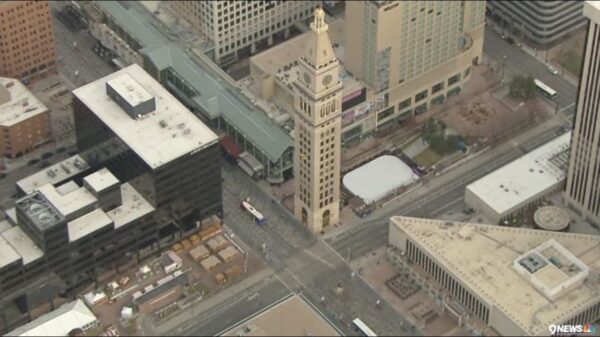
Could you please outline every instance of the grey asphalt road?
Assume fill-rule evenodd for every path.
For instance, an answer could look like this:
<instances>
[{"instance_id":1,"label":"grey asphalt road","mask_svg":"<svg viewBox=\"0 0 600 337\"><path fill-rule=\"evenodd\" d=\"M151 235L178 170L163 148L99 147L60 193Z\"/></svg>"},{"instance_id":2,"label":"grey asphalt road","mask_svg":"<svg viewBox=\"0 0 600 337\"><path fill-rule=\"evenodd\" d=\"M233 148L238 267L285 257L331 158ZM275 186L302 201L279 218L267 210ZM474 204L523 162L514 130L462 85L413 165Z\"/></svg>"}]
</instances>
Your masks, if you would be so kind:
<instances>
[{"instance_id":1,"label":"grey asphalt road","mask_svg":"<svg viewBox=\"0 0 600 337\"><path fill-rule=\"evenodd\" d=\"M278 277L292 293L301 294L314 305L345 335L356 335L350 324L352 319L360 317L377 333L383 335L419 335L403 317L399 314L384 300L378 305L379 295L358 276L354 276L350 267L335 251L318 239L296 221L290 213L277 203L252 180L238 168L226 163L223 168L224 184L224 223L257 254L262 256ZM169 335L210 335L258 311L277 296L270 297L269 293L283 292L280 285L273 285L260 290L246 291L245 296L233 295L214 309L198 314L176 329L169 332ZM267 219L268 223L263 226L256 225L251 217L239 207L240 201L249 197L251 202ZM334 292L339 283L345 291L340 296ZM255 298L262 298L261 303L257 303ZM256 297L247 301L242 299Z\"/></svg>"},{"instance_id":2,"label":"grey asphalt road","mask_svg":"<svg viewBox=\"0 0 600 337\"><path fill-rule=\"evenodd\" d=\"M532 138L518 147L512 148L504 153L500 153L492 160L471 171L466 171L458 178L436 190L432 190L425 198L416 199L396 209L365 218L365 222L353 230L349 230L336 237L325 240L328 244L347 260L353 260L381 247L387 244L388 235L389 217L396 215L419 217L434 218L459 205L464 205L464 190L467 185L500 167L556 137L558 128L551 128L541 135Z\"/></svg>"},{"instance_id":3,"label":"grey asphalt road","mask_svg":"<svg viewBox=\"0 0 600 337\"><path fill-rule=\"evenodd\" d=\"M214 336L231 328L239 322L262 311L293 293L279 279L273 278L263 283L258 284L248 289L239 296L232 297L208 311L196 316L193 321L180 327L171 333L172 336Z\"/></svg>"},{"instance_id":4,"label":"grey asphalt road","mask_svg":"<svg viewBox=\"0 0 600 337\"><path fill-rule=\"evenodd\" d=\"M380 335L396 335L415 334L414 330L409 332L403 329L411 325L384 300L380 306L375 305L380 296L359 277L352 277L353 272L347 263L333 250L313 235L303 226L298 223L288 211L278 204L252 180L236 167L226 164L224 168L224 195L225 223L247 244L257 253L261 255L288 287L297 293L301 293L321 310L328 319L347 335L356 334L349 324L354 317L360 317ZM249 196L251 203L267 217L268 224L264 226L257 226L246 212L240 210L239 201ZM335 289L339 283L344 289L344 293L339 296L335 294Z\"/></svg>"},{"instance_id":5,"label":"grey asphalt road","mask_svg":"<svg viewBox=\"0 0 600 337\"><path fill-rule=\"evenodd\" d=\"M54 15L52 15L53 25L58 61L57 63L59 71L67 81L66 82L67 87L71 90L114 72L116 69L104 61L92 51L95 41L88 32L83 30L72 32ZM51 1L51 7L53 11L59 10L64 6L65 2L61 1Z\"/></svg>"},{"instance_id":6,"label":"grey asphalt road","mask_svg":"<svg viewBox=\"0 0 600 337\"><path fill-rule=\"evenodd\" d=\"M570 106L575 102L578 88L566 80L559 75L554 75L549 72L546 65L535 58L518 47L510 44L505 40L493 29L486 26L484 44L484 53L489 57L500 63L504 62L507 74L504 78L508 79L514 74L529 75L540 80L555 90L559 94L555 101L558 102L559 108ZM574 112L574 107L567 111Z\"/></svg>"}]
</instances>

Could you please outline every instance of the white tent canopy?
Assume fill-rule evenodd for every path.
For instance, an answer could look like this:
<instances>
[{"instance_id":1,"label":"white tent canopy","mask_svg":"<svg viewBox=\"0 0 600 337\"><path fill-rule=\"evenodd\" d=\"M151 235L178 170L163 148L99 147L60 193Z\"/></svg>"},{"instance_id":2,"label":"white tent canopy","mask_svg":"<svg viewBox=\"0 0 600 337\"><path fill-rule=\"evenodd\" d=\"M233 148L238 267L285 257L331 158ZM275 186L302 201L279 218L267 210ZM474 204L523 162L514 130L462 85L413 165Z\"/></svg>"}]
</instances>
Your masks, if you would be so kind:
<instances>
[{"instance_id":1,"label":"white tent canopy","mask_svg":"<svg viewBox=\"0 0 600 337\"><path fill-rule=\"evenodd\" d=\"M103 291L98 293L90 292L86 294L85 293L84 298L87 304L91 306L95 305L105 299L106 299L106 296Z\"/></svg>"},{"instance_id":2,"label":"white tent canopy","mask_svg":"<svg viewBox=\"0 0 600 337\"><path fill-rule=\"evenodd\" d=\"M350 172L343 177L343 185L352 193L363 199L364 202L368 204L375 202L383 198L395 189L399 187L408 185L418 179L417 175L413 173L410 167L397 157L389 155L383 155Z\"/></svg>"}]
</instances>

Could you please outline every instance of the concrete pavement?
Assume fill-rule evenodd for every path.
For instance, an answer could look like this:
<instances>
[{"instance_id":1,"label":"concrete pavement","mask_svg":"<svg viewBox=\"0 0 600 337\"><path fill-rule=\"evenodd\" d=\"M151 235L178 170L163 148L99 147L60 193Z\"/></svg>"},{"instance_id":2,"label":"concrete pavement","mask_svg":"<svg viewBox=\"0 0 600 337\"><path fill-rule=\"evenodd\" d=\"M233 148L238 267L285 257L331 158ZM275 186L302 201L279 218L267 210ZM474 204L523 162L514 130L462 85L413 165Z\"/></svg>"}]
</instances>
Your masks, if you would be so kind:
<instances>
[{"instance_id":1,"label":"concrete pavement","mask_svg":"<svg viewBox=\"0 0 600 337\"><path fill-rule=\"evenodd\" d=\"M486 27L484 43L484 53L489 57L500 63L505 65L505 79L508 81L513 74L529 75L542 81L552 88L558 93L558 97L553 101L553 104L558 103L559 109L568 106L575 102L577 91L577 84L559 75L554 75L549 72L546 65L543 60L529 54L527 47L524 49L511 45L505 40L492 28Z\"/></svg>"},{"instance_id":2,"label":"concrete pavement","mask_svg":"<svg viewBox=\"0 0 600 337\"><path fill-rule=\"evenodd\" d=\"M256 289L260 289L271 286L275 283L278 282L271 269L264 269L240 281L221 291L213 296L194 302L194 305L184 309L175 315L162 321L154 321L153 317L148 316L143 319L142 327L145 335L174 335L178 332L182 332L187 329L192 329L194 326L184 326L191 319L201 315L206 315L219 306L231 299L244 297L243 294L254 293ZM270 304L266 300L265 304ZM209 325L210 321L205 322Z\"/></svg>"},{"instance_id":3,"label":"concrete pavement","mask_svg":"<svg viewBox=\"0 0 600 337\"><path fill-rule=\"evenodd\" d=\"M460 168L448 172L438 177L431 179L429 183L399 197L347 229L343 231L333 232L325 239L328 244L347 260L352 260L383 246L387 243L387 230L389 217L393 215L403 215L421 217L435 217L445 213L451 208L455 208L463 203L465 186L474 181L552 139L557 136L557 131L565 122L560 118L556 117L480 155L476 158L463 164Z\"/></svg>"}]
</instances>

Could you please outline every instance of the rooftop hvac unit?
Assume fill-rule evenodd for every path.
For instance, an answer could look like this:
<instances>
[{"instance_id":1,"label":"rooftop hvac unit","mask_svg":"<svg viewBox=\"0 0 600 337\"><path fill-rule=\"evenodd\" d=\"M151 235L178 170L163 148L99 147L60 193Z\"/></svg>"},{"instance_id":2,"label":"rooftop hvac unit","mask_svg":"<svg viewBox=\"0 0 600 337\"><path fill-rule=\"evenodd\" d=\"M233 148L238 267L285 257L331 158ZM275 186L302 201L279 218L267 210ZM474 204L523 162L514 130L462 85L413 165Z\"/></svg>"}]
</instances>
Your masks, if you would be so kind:
<instances>
[{"instance_id":1,"label":"rooftop hvac unit","mask_svg":"<svg viewBox=\"0 0 600 337\"><path fill-rule=\"evenodd\" d=\"M52 219L52 218L49 212L44 212L40 214L39 213L38 220L43 223L47 223L51 221Z\"/></svg>"},{"instance_id":2,"label":"rooftop hvac unit","mask_svg":"<svg viewBox=\"0 0 600 337\"><path fill-rule=\"evenodd\" d=\"M36 203L33 203L29 208L29 210L33 213L35 213L43 209L44 208L40 205Z\"/></svg>"}]
</instances>

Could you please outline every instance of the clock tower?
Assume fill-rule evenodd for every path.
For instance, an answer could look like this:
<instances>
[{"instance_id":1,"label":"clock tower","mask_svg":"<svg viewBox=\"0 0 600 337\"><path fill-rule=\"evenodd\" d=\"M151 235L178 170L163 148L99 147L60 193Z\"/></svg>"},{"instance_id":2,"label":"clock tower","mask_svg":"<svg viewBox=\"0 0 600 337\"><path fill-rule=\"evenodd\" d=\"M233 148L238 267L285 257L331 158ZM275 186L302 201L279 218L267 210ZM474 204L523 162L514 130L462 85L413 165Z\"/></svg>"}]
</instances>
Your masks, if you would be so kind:
<instances>
[{"instance_id":1,"label":"clock tower","mask_svg":"<svg viewBox=\"0 0 600 337\"><path fill-rule=\"evenodd\" d=\"M298 75L294 85L295 89L295 123L294 136L295 140L294 165L295 192L294 197L294 215L314 233L319 232L325 227L339 222L339 213L341 145L341 112L342 84L339 79L339 62L334 52L327 32L328 26L325 22L325 14L321 8L315 8L314 20L310 26L311 30L303 48L303 53L299 60Z\"/></svg>"}]
</instances>

